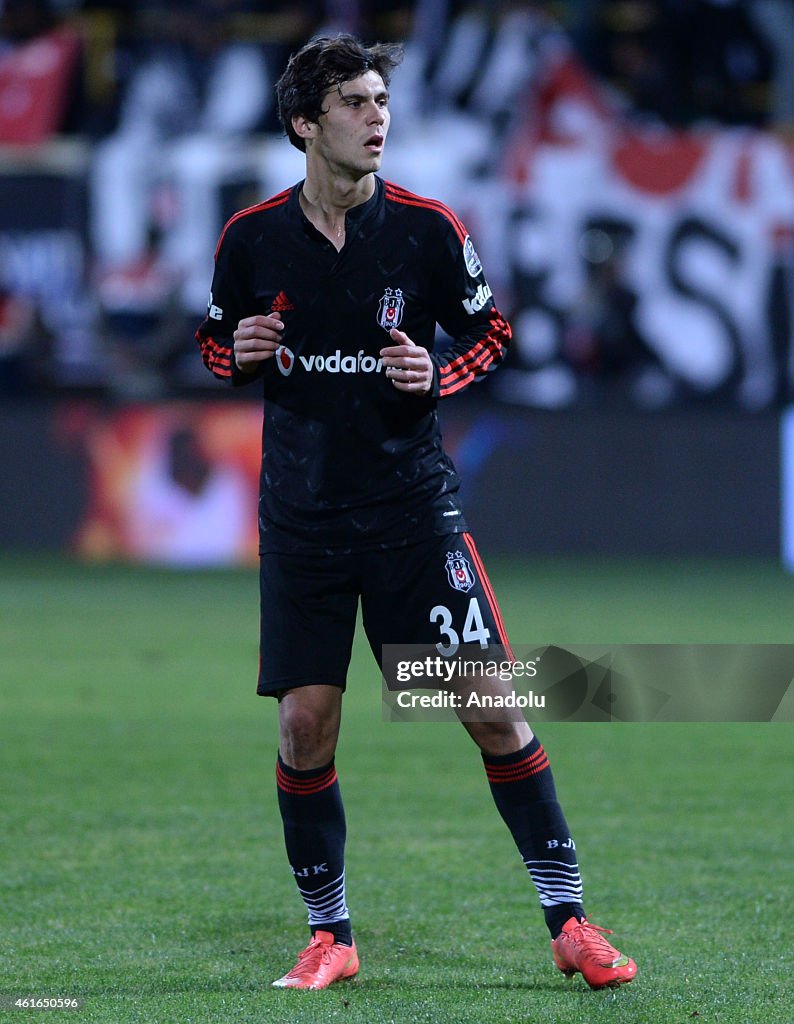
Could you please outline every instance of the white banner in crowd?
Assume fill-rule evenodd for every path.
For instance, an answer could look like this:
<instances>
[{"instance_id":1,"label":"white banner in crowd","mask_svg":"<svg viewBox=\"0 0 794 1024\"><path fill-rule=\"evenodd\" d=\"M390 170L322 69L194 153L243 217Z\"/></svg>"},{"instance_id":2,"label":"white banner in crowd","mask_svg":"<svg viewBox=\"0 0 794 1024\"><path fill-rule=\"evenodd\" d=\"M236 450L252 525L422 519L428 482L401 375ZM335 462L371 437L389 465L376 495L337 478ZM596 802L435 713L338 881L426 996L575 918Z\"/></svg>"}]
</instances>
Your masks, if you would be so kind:
<instances>
[{"instance_id":1,"label":"white banner in crowd","mask_svg":"<svg viewBox=\"0 0 794 1024\"><path fill-rule=\"evenodd\" d=\"M503 181L497 190L485 189L485 215L472 208L488 259L489 273L511 296L517 348L526 380L542 380L553 367L597 368L611 363L610 345L629 334L636 353L687 393L727 396L749 409L764 408L779 398L792 377L791 304L794 279L794 156L791 148L769 133L742 129L683 131L627 124L608 110L578 65L563 60L537 94L532 111L509 145ZM529 399L567 393L528 386L522 392ZM630 352L611 362L631 362Z\"/></svg>"}]
</instances>

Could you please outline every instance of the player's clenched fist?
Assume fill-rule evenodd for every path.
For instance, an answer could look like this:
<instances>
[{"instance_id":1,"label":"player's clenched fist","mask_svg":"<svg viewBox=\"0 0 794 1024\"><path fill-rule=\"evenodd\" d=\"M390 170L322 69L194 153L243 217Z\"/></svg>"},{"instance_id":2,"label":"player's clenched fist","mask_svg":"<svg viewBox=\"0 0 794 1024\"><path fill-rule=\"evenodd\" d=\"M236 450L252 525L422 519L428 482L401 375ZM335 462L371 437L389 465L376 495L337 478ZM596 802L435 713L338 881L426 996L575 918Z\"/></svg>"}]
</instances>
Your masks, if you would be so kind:
<instances>
[{"instance_id":1,"label":"player's clenched fist","mask_svg":"<svg viewBox=\"0 0 794 1024\"><path fill-rule=\"evenodd\" d=\"M253 373L262 361L272 357L281 343L281 333L284 328L280 313L275 312L268 315L259 315L242 319L234 333L234 353L237 366L242 372Z\"/></svg>"},{"instance_id":2,"label":"player's clenched fist","mask_svg":"<svg viewBox=\"0 0 794 1024\"><path fill-rule=\"evenodd\" d=\"M420 395L430 392L433 381L433 364L426 349L415 344L406 333L392 328L389 333L395 345L382 348L380 352L386 374L396 389Z\"/></svg>"}]
</instances>

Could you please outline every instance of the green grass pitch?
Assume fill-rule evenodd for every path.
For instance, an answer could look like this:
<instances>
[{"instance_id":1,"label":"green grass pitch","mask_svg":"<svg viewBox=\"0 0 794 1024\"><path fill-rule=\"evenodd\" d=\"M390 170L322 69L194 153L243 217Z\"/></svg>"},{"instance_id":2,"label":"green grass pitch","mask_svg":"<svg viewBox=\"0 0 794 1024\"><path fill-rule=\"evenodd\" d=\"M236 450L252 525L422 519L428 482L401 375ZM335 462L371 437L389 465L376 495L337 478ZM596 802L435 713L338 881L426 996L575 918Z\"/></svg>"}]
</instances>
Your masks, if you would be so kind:
<instances>
[{"instance_id":1,"label":"green grass pitch","mask_svg":"<svg viewBox=\"0 0 794 1024\"><path fill-rule=\"evenodd\" d=\"M306 939L305 916L284 860L275 797L275 704L253 695L257 648L257 580L251 571L202 573L80 566L7 556L0 566L0 994L82 997L85 1009L68 1012L6 1012L0 1019L162 1024L470 1023L475 1024L785 1024L794 1020L790 915L794 821L791 796L793 725L547 724L540 730L578 846L589 911L639 963L637 982L617 992L590 992L579 977L570 985L554 967L534 890L489 795L478 754L460 727L452 724L390 724L382 721L379 682L363 643L356 645L337 764L348 813L348 894L362 959L360 978L319 993L273 991L268 983L286 969ZM534 560L490 565L512 639L518 643L701 642L793 642L794 580L769 563L614 562Z\"/></svg>"}]
</instances>

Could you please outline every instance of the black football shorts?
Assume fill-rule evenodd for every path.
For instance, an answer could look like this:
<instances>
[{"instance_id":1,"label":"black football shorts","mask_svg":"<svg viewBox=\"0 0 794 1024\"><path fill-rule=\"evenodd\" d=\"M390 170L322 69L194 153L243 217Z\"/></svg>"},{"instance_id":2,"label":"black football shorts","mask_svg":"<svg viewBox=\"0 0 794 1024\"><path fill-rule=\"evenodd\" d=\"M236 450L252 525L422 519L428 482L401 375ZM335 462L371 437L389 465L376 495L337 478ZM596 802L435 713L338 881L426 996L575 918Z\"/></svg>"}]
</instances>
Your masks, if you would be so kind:
<instances>
[{"instance_id":1,"label":"black football shorts","mask_svg":"<svg viewBox=\"0 0 794 1024\"><path fill-rule=\"evenodd\" d=\"M383 644L448 645L457 637L510 649L501 615L489 581L471 535L458 533L445 536L433 536L410 546L345 554L320 555L267 553L260 555L261 622L258 694L276 696L290 688L314 684L328 684L345 688L360 599L364 629L375 658L380 665Z\"/></svg>"}]
</instances>

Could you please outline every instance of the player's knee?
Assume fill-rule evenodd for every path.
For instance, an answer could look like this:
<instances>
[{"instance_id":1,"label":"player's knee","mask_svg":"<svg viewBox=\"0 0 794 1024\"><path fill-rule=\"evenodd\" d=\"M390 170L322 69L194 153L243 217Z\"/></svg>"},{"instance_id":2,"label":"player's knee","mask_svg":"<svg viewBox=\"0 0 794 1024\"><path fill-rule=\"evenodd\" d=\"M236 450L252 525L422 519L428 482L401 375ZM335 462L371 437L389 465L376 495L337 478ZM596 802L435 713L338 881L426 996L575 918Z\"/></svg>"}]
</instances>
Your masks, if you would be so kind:
<instances>
[{"instance_id":1,"label":"player's knee","mask_svg":"<svg viewBox=\"0 0 794 1024\"><path fill-rule=\"evenodd\" d=\"M296 706L281 709L280 720L280 740L281 756L290 766L298 770L306 770L327 764L334 756L338 726L322 709L304 706Z\"/></svg>"},{"instance_id":2,"label":"player's knee","mask_svg":"<svg viewBox=\"0 0 794 1024\"><path fill-rule=\"evenodd\" d=\"M516 752L524 747L532 739L532 733L525 721L483 721L465 723L466 727L472 738L484 754L495 756L500 756Z\"/></svg>"}]
</instances>

